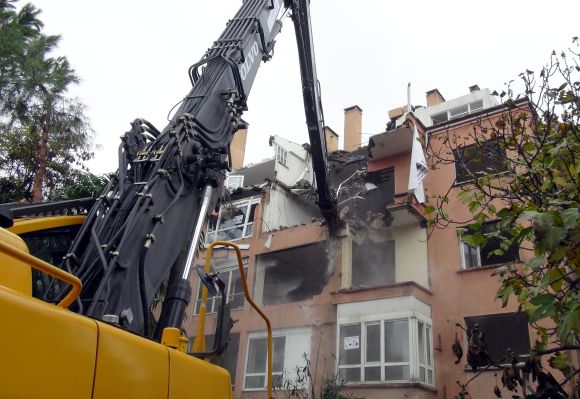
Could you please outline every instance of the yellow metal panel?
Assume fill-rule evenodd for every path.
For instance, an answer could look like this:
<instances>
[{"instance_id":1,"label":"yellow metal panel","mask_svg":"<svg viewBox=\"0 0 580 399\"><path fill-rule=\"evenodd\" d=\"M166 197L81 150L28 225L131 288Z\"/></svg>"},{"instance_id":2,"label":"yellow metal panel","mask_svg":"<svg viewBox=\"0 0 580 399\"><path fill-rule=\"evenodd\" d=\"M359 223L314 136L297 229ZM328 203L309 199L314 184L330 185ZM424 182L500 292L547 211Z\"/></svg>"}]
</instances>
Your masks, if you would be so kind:
<instances>
[{"instance_id":1,"label":"yellow metal panel","mask_svg":"<svg viewBox=\"0 0 580 399\"><path fill-rule=\"evenodd\" d=\"M20 234L49 229L66 226L83 224L87 216L53 216L51 217L42 217L26 219L16 219L13 226L7 229L15 234Z\"/></svg>"},{"instance_id":2,"label":"yellow metal panel","mask_svg":"<svg viewBox=\"0 0 580 399\"><path fill-rule=\"evenodd\" d=\"M32 296L32 275L30 266L23 261L17 260L3 252L0 251L0 286L7 287L29 296ZM22 239L16 235L4 229L0 228L0 241L20 250L28 253L28 248Z\"/></svg>"},{"instance_id":3,"label":"yellow metal panel","mask_svg":"<svg viewBox=\"0 0 580 399\"><path fill-rule=\"evenodd\" d=\"M0 286L0 398L21 399L90 399L92 391L97 339L97 329L96 322L90 319Z\"/></svg>"},{"instance_id":4,"label":"yellow metal panel","mask_svg":"<svg viewBox=\"0 0 580 399\"><path fill-rule=\"evenodd\" d=\"M168 393L169 361L168 348L159 344L117 328L98 322L99 330L98 355L95 376L93 399L109 399L113 398L128 399L166 399Z\"/></svg>"},{"instance_id":5,"label":"yellow metal panel","mask_svg":"<svg viewBox=\"0 0 580 399\"><path fill-rule=\"evenodd\" d=\"M232 399L231 379L228 371L205 361L189 356L177 350L169 349L170 360L169 399Z\"/></svg>"}]
</instances>

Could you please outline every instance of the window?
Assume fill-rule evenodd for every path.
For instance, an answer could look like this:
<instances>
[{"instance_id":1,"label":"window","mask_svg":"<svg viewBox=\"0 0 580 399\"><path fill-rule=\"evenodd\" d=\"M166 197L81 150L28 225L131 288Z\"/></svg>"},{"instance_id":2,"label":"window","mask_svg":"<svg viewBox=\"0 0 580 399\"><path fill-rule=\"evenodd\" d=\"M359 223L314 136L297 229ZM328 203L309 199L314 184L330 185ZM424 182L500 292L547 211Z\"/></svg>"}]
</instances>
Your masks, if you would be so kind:
<instances>
[{"instance_id":1,"label":"window","mask_svg":"<svg viewBox=\"0 0 580 399\"><path fill-rule=\"evenodd\" d=\"M483 235L487 238L487 243L481 247L475 247L471 246L460 238L460 246L462 269L471 269L517 261L519 258L519 251L518 247L514 245L510 246L503 242L502 236L494 236L499 228L496 222L490 222L483 225L482 230ZM501 250L502 254L493 252ZM465 234L471 233L468 229Z\"/></svg>"},{"instance_id":2,"label":"window","mask_svg":"<svg viewBox=\"0 0 580 399\"><path fill-rule=\"evenodd\" d=\"M502 362L509 347L520 359L530 354L530 342L528 330L528 319L526 313L522 312L520 313L510 313L489 315L469 317L465 317L467 331L471 331L475 324L478 324L483 334L487 346L487 350L491 358L495 362ZM483 360L478 364L479 368L487 365Z\"/></svg>"},{"instance_id":3,"label":"window","mask_svg":"<svg viewBox=\"0 0 580 399\"><path fill-rule=\"evenodd\" d=\"M432 119L433 125L439 124L445 122L449 119L447 111L445 111L440 113L432 115L431 117Z\"/></svg>"},{"instance_id":4,"label":"window","mask_svg":"<svg viewBox=\"0 0 580 399\"><path fill-rule=\"evenodd\" d=\"M395 283L395 240L385 242L373 243L367 240L359 245L353 241L352 256L352 287L361 286L368 287L386 285Z\"/></svg>"},{"instance_id":5,"label":"window","mask_svg":"<svg viewBox=\"0 0 580 399\"><path fill-rule=\"evenodd\" d=\"M344 324L339 326L338 371L344 380L351 383L362 382L404 382L419 381L433 386L433 363L431 326L425 321L412 317L410 318L380 320L351 324ZM417 330L417 335L411 332Z\"/></svg>"},{"instance_id":6,"label":"window","mask_svg":"<svg viewBox=\"0 0 580 399\"><path fill-rule=\"evenodd\" d=\"M80 228L80 224L49 229L26 233L20 235L26 244L31 254L53 265L59 266L71 245ZM42 299L48 302L56 302L61 292L68 289L68 285L60 280L52 277L38 270L32 268L32 293L34 297Z\"/></svg>"},{"instance_id":7,"label":"window","mask_svg":"<svg viewBox=\"0 0 580 399\"><path fill-rule=\"evenodd\" d=\"M238 188L243 187L244 177L243 175L228 175L226 179L225 184L226 188L232 191L237 189Z\"/></svg>"},{"instance_id":8,"label":"window","mask_svg":"<svg viewBox=\"0 0 580 399\"><path fill-rule=\"evenodd\" d=\"M475 144L454 150L455 164L456 184L460 184L472 181L480 177L484 174L499 174L507 171L506 156L506 151L498 145L497 141L489 141L480 145Z\"/></svg>"},{"instance_id":9,"label":"window","mask_svg":"<svg viewBox=\"0 0 580 399\"><path fill-rule=\"evenodd\" d=\"M231 309L238 309L243 307L245 302L242 283L239 268L236 263L228 263L214 268L218 271L220 279L225 283L225 291L227 295L226 303L231 303ZM221 303L221 297L218 292L216 296L212 296L208 291L208 295L206 305L206 313L216 313ZM194 315L198 315L200 311L202 292L202 285L200 281L197 282L197 295L194 310ZM244 269L247 276L247 272L248 259L246 256L243 260Z\"/></svg>"},{"instance_id":10,"label":"window","mask_svg":"<svg viewBox=\"0 0 580 399\"><path fill-rule=\"evenodd\" d=\"M260 197L252 197L250 198L222 205L218 215L212 215L209 220L206 238L206 242L210 243L216 240L232 241L252 236L255 210L260 201Z\"/></svg>"},{"instance_id":11,"label":"window","mask_svg":"<svg viewBox=\"0 0 580 399\"><path fill-rule=\"evenodd\" d=\"M435 125L446 122L452 118L456 118L470 114L482 109L483 109L483 100L478 100L471 103L463 105L435 114L431 115L433 125Z\"/></svg>"},{"instance_id":12,"label":"window","mask_svg":"<svg viewBox=\"0 0 580 399\"><path fill-rule=\"evenodd\" d=\"M310 329L292 329L290 330L273 331L273 356L272 360L273 382L273 387L282 387L285 380L291 380L295 379L296 368L305 366L305 355L310 353ZM246 364L244 387L247 390L261 390L267 388L267 337L264 332L250 334L248 345Z\"/></svg>"},{"instance_id":13,"label":"window","mask_svg":"<svg viewBox=\"0 0 580 399\"><path fill-rule=\"evenodd\" d=\"M288 166L287 159L288 152L284 149L279 145L277 146L276 157L277 161L282 165L287 167Z\"/></svg>"}]
</instances>

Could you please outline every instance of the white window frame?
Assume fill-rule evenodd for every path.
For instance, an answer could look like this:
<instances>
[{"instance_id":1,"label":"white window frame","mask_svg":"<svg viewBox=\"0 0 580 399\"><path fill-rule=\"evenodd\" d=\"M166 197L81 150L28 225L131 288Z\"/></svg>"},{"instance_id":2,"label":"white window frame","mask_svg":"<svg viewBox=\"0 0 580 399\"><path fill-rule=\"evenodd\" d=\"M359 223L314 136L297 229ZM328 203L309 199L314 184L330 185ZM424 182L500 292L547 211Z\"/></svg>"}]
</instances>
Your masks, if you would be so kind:
<instances>
[{"instance_id":1,"label":"white window frame","mask_svg":"<svg viewBox=\"0 0 580 399\"><path fill-rule=\"evenodd\" d=\"M418 349L417 357L419 382L428 385L434 385L434 370L433 347L432 326L419 318L417 321L417 329L420 329L422 324L423 334L423 338L422 342L419 342L419 335L417 330L417 337ZM420 357L420 348L423 347L426 362L422 363ZM425 369L425 379L421 380L421 368ZM429 371L431 374L431 384L428 380Z\"/></svg>"},{"instance_id":2,"label":"white window frame","mask_svg":"<svg viewBox=\"0 0 580 399\"><path fill-rule=\"evenodd\" d=\"M286 167L288 167L288 163L287 161L288 155L288 151L283 148L279 145L277 145L276 154L276 156L277 162Z\"/></svg>"},{"instance_id":3,"label":"white window frame","mask_svg":"<svg viewBox=\"0 0 580 399\"><path fill-rule=\"evenodd\" d=\"M228 203L227 207L236 208L240 207L240 205L246 205L245 219L243 225L242 236L239 238L231 239L228 241L237 241L252 236L254 231L253 227L254 221L249 222L248 219L249 218L252 205L259 204L261 200L261 196L255 196L248 198L246 198ZM226 206L222 205L217 217L215 230L210 230L209 224L206 233L206 245L216 240L219 232L235 229L240 227L242 224L232 227L224 229L219 229L223 210ZM251 233L249 233L249 228L251 228Z\"/></svg>"},{"instance_id":4,"label":"white window frame","mask_svg":"<svg viewBox=\"0 0 580 399\"><path fill-rule=\"evenodd\" d=\"M439 112L431 115L431 119L434 124L433 119L434 117L443 115L444 113L446 116L446 120L442 122L438 122L437 124L447 122L447 121L471 114L484 108L483 104L483 100L480 99L466 104L462 104L458 106L448 109L449 110ZM452 115L453 112L463 107L467 107L467 111ZM475 104L479 104L477 103L481 103L481 107L475 107Z\"/></svg>"},{"instance_id":5,"label":"white window frame","mask_svg":"<svg viewBox=\"0 0 580 399\"><path fill-rule=\"evenodd\" d=\"M243 385L243 391L262 391L267 389L267 359L265 360L266 364L266 368L264 373L247 373L250 344L251 340L267 338L267 332L263 331L258 332L249 333L247 338L244 364ZM283 370L280 372L273 372L272 376L283 376L284 381L288 377L289 373L295 373L295 366L303 366L303 364L297 365L288 365L287 353L290 349L288 336L293 335L311 335L311 330L308 328L291 328L293 329L275 330L272 333L273 340L278 337L285 337L285 349L283 363ZM264 376L264 386L260 388L250 388L246 387L246 377L252 377L254 376ZM304 348L309 356L310 349L310 338L308 341L308 348ZM307 381L303 381L302 387L306 385Z\"/></svg>"},{"instance_id":6,"label":"white window frame","mask_svg":"<svg viewBox=\"0 0 580 399\"><path fill-rule=\"evenodd\" d=\"M337 330L336 334L337 340L336 353L337 355L336 366L337 371L344 369L360 368L360 381L353 381L345 383L349 385L372 384L384 384L419 383L430 386L435 386L434 361L432 330L432 325L431 320L417 314L406 317L398 314L384 315L380 318L372 317L363 317L363 321L337 323ZM386 322L398 321L399 320L408 320L409 362L387 362L385 358L384 338ZM351 326L354 325L361 325L360 349L361 353L360 355L361 361L359 365L340 365L339 352L340 354L340 328L343 326ZM425 367L429 366L433 376L431 385L424 381L420 381L419 374L419 359L418 336L417 330L419 321L429 328L430 334L430 352L431 365L420 365ZM380 343L381 361L367 362L366 357L367 326L381 323ZM409 365L409 380L385 380L385 367L390 366L404 366ZM381 366L381 380L365 381L365 376L364 371L365 367L377 367Z\"/></svg>"},{"instance_id":7,"label":"white window frame","mask_svg":"<svg viewBox=\"0 0 580 399\"><path fill-rule=\"evenodd\" d=\"M239 267L236 263L236 266L226 266L222 268L216 268L220 275L228 273L228 283L225 290L226 294L226 303L229 303L232 299L232 276L233 272L239 270ZM219 292L214 296L209 296L212 294L208 293L206 304L211 300L211 306L206 307L206 314L212 314L217 313L221 299ZM200 280L198 278L194 307L194 316L199 315L201 304L201 295L202 285ZM244 267L244 271L247 277L249 258L247 257L242 258ZM242 305L231 310L242 309L245 304L245 296Z\"/></svg>"},{"instance_id":8,"label":"white window frame","mask_svg":"<svg viewBox=\"0 0 580 399\"><path fill-rule=\"evenodd\" d=\"M461 268L464 270L471 270L478 269L482 267L481 261L481 257L480 248L471 246L461 238L459 231L458 236L460 243ZM474 267L467 267L467 260L465 256L465 252L467 248L469 248L476 251L477 257L477 265Z\"/></svg>"}]
</instances>

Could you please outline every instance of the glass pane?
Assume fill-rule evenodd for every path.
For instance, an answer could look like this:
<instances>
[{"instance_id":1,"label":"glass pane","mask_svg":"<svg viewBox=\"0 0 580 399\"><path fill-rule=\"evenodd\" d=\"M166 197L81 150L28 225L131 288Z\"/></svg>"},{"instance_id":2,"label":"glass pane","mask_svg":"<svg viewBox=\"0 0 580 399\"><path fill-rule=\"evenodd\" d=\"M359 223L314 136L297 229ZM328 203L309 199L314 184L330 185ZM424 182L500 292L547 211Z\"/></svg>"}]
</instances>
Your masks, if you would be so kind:
<instances>
[{"instance_id":1,"label":"glass pane","mask_svg":"<svg viewBox=\"0 0 580 399\"><path fill-rule=\"evenodd\" d=\"M431 370L427 370L427 383L431 385L433 385L433 371Z\"/></svg>"},{"instance_id":2,"label":"glass pane","mask_svg":"<svg viewBox=\"0 0 580 399\"><path fill-rule=\"evenodd\" d=\"M376 362L380 361L380 323L375 325L366 325L366 362Z\"/></svg>"},{"instance_id":3,"label":"glass pane","mask_svg":"<svg viewBox=\"0 0 580 399\"><path fill-rule=\"evenodd\" d=\"M463 252L464 268L467 269L475 268L479 267L479 263L478 258L479 248L469 246L468 244L462 241L461 244Z\"/></svg>"},{"instance_id":4,"label":"glass pane","mask_svg":"<svg viewBox=\"0 0 580 399\"><path fill-rule=\"evenodd\" d=\"M244 294L242 293L238 293L234 294L229 297L229 301L232 309L236 309L243 308L244 304Z\"/></svg>"},{"instance_id":5,"label":"glass pane","mask_svg":"<svg viewBox=\"0 0 580 399\"><path fill-rule=\"evenodd\" d=\"M380 381L381 379L381 368L380 366L378 367L365 367L365 381Z\"/></svg>"},{"instance_id":6,"label":"glass pane","mask_svg":"<svg viewBox=\"0 0 580 399\"><path fill-rule=\"evenodd\" d=\"M448 118L447 111L443 112L438 114L432 115L432 118L433 124L436 124L444 122L448 120Z\"/></svg>"},{"instance_id":7,"label":"glass pane","mask_svg":"<svg viewBox=\"0 0 580 399\"><path fill-rule=\"evenodd\" d=\"M426 340L427 348L426 346L427 363L425 363L429 366L432 366L431 351L431 345L432 339L431 328L427 326L426 327Z\"/></svg>"},{"instance_id":8,"label":"glass pane","mask_svg":"<svg viewBox=\"0 0 580 399\"><path fill-rule=\"evenodd\" d=\"M407 364L402 366L389 366L385 367L385 381L391 381L410 380L409 366Z\"/></svg>"},{"instance_id":9,"label":"glass pane","mask_svg":"<svg viewBox=\"0 0 580 399\"><path fill-rule=\"evenodd\" d=\"M418 339L419 359L419 363L421 364L425 364L426 360L425 348L424 337L424 325L422 322L418 322Z\"/></svg>"},{"instance_id":10,"label":"glass pane","mask_svg":"<svg viewBox=\"0 0 580 399\"><path fill-rule=\"evenodd\" d=\"M355 365L360 364L361 359L360 344L361 327L359 323L356 325L340 326L339 354L339 364L344 365Z\"/></svg>"},{"instance_id":11,"label":"glass pane","mask_svg":"<svg viewBox=\"0 0 580 399\"><path fill-rule=\"evenodd\" d=\"M235 228L223 231L219 231L218 234L218 239L227 241L234 240L242 238L243 231L243 227L238 227L240 228Z\"/></svg>"},{"instance_id":12,"label":"glass pane","mask_svg":"<svg viewBox=\"0 0 580 399\"><path fill-rule=\"evenodd\" d=\"M272 379L272 381L273 387L278 388L282 388L283 384L283 374L273 374Z\"/></svg>"},{"instance_id":13,"label":"glass pane","mask_svg":"<svg viewBox=\"0 0 580 399\"><path fill-rule=\"evenodd\" d=\"M248 223L252 222L254 221L255 211L258 204L252 204L250 208L250 211L249 216L247 222Z\"/></svg>"},{"instance_id":14,"label":"glass pane","mask_svg":"<svg viewBox=\"0 0 580 399\"><path fill-rule=\"evenodd\" d=\"M242 225L245 223L246 215L248 208L248 202L234 207L222 207L221 216L218 228L220 230L228 229Z\"/></svg>"},{"instance_id":15,"label":"glass pane","mask_svg":"<svg viewBox=\"0 0 580 399\"><path fill-rule=\"evenodd\" d=\"M267 349L267 338L260 338L258 339L252 339L250 340L248 357L246 371L247 369L247 373L266 373Z\"/></svg>"},{"instance_id":16,"label":"glass pane","mask_svg":"<svg viewBox=\"0 0 580 399\"><path fill-rule=\"evenodd\" d=\"M385 357L385 363L396 362L409 362L409 335L408 320L397 320L395 321L386 321L384 325L385 329L384 339Z\"/></svg>"},{"instance_id":17,"label":"glass pane","mask_svg":"<svg viewBox=\"0 0 580 399\"><path fill-rule=\"evenodd\" d=\"M346 382L359 382L360 380L360 368L342 368L340 369L339 370L339 377Z\"/></svg>"},{"instance_id":18,"label":"glass pane","mask_svg":"<svg viewBox=\"0 0 580 399\"><path fill-rule=\"evenodd\" d=\"M483 108L483 100L478 100L480 101L476 101L469 104L470 108L470 112L473 112L479 109Z\"/></svg>"},{"instance_id":19,"label":"glass pane","mask_svg":"<svg viewBox=\"0 0 580 399\"><path fill-rule=\"evenodd\" d=\"M452 109L449 111L450 117L453 117L468 113L468 105L463 105L465 106L462 106Z\"/></svg>"},{"instance_id":20,"label":"glass pane","mask_svg":"<svg viewBox=\"0 0 580 399\"><path fill-rule=\"evenodd\" d=\"M245 383L245 387L249 389L254 388L264 388L265 386L265 376L247 376L246 379Z\"/></svg>"},{"instance_id":21,"label":"glass pane","mask_svg":"<svg viewBox=\"0 0 580 399\"><path fill-rule=\"evenodd\" d=\"M253 223L249 223L251 224L246 225L246 229L244 237L251 237L253 233Z\"/></svg>"},{"instance_id":22,"label":"glass pane","mask_svg":"<svg viewBox=\"0 0 580 399\"><path fill-rule=\"evenodd\" d=\"M425 368L420 366L419 369L419 378L421 382L426 382L426 372Z\"/></svg>"},{"instance_id":23,"label":"glass pane","mask_svg":"<svg viewBox=\"0 0 580 399\"><path fill-rule=\"evenodd\" d=\"M283 336L281 337L274 337L273 340L273 367L272 365L273 372L282 372L284 369L284 365L285 343L285 337Z\"/></svg>"}]
</instances>

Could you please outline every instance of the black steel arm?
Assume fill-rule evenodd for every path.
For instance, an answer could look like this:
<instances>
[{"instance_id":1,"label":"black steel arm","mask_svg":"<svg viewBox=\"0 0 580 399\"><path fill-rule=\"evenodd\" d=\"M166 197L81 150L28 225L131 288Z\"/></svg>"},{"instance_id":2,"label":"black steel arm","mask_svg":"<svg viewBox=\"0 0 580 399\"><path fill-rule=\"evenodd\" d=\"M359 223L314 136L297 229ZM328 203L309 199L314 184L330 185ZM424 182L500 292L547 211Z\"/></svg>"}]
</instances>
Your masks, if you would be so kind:
<instances>
[{"instance_id":1,"label":"black steel arm","mask_svg":"<svg viewBox=\"0 0 580 399\"><path fill-rule=\"evenodd\" d=\"M317 77L310 16L309 0L285 0L286 7L290 7L295 30L300 65L304 106L311 147L314 173L315 173L319 208L328 225L330 234L335 234L337 220L337 209L335 197L329 186L328 176L326 139L324 131L324 123L319 84Z\"/></svg>"}]
</instances>

